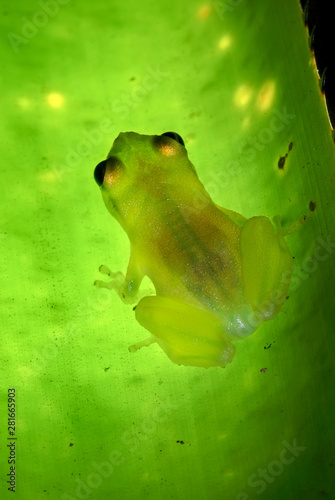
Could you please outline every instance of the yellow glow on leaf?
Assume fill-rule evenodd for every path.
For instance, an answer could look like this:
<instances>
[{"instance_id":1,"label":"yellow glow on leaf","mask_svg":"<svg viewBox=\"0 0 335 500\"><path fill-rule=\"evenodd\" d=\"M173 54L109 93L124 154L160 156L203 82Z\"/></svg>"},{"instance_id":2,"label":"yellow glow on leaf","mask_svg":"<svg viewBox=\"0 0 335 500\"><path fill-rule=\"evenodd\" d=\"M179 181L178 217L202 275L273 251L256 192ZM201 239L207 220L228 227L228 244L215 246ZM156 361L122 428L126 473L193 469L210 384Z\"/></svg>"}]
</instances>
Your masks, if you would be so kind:
<instances>
[{"instance_id":1,"label":"yellow glow on leaf","mask_svg":"<svg viewBox=\"0 0 335 500\"><path fill-rule=\"evenodd\" d=\"M51 184L56 182L59 180L59 176L55 170L50 170L43 172L39 177L40 181L44 183Z\"/></svg>"},{"instance_id":2,"label":"yellow glow on leaf","mask_svg":"<svg viewBox=\"0 0 335 500\"><path fill-rule=\"evenodd\" d=\"M234 98L234 102L237 107L242 107L246 105L250 100L253 93L253 91L251 87L245 84L244 84L239 87L235 93Z\"/></svg>"},{"instance_id":3,"label":"yellow glow on leaf","mask_svg":"<svg viewBox=\"0 0 335 500\"><path fill-rule=\"evenodd\" d=\"M232 42L232 39L230 35L226 34L220 38L218 45L220 51L224 51L231 46Z\"/></svg>"},{"instance_id":4,"label":"yellow glow on leaf","mask_svg":"<svg viewBox=\"0 0 335 500\"><path fill-rule=\"evenodd\" d=\"M47 101L50 107L54 108L58 108L63 107L64 103L64 98L61 94L57 93L50 93L47 97Z\"/></svg>"},{"instance_id":5,"label":"yellow glow on leaf","mask_svg":"<svg viewBox=\"0 0 335 500\"><path fill-rule=\"evenodd\" d=\"M197 13L197 17L200 19L204 19L208 18L212 10L212 8L210 4L205 4L198 9Z\"/></svg>"},{"instance_id":6,"label":"yellow glow on leaf","mask_svg":"<svg viewBox=\"0 0 335 500\"><path fill-rule=\"evenodd\" d=\"M264 83L259 92L257 98L257 104L258 108L262 111L264 111L268 110L271 105L272 105L275 93L275 83L273 80L269 80Z\"/></svg>"}]
</instances>

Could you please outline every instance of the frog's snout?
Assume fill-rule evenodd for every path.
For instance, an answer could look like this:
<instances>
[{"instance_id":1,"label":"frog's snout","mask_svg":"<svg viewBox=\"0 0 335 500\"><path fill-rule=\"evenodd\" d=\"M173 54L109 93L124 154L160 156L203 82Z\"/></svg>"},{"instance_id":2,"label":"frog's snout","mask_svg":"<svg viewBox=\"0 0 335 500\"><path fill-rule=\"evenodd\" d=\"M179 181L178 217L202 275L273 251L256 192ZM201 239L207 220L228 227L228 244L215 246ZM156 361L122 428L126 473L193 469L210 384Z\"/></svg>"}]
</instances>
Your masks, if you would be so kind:
<instances>
[{"instance_id":1,"label":"frog's snout","mask_svg":"<svg viewBox=\"0 0 335 500\"><path fill-rule=\"evenodd\" d=\"M107 160L105 160L101 162L95 167L94 174L94 178L99 187L103 184L106 168L106 166Z\"/></svg>"}]
</instances>

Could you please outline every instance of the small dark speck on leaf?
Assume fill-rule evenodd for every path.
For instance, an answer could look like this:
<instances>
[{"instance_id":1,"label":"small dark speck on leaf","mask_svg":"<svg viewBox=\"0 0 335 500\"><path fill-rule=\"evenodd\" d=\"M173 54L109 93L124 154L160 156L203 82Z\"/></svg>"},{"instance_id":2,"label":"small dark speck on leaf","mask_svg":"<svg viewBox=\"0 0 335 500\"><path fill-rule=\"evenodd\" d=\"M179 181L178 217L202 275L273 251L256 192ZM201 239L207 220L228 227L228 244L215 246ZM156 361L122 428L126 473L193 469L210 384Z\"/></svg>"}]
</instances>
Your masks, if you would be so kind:
<instances>
[{"instance_id":1,"label":"small dark speck on leaf","mask_svg":"<svg viewBox=\"0 0 335 500\"><path fill-rule=\"evenodd\" d=\"M316 206L316 202L315 202L311 200L309 203L309 210L313 212L314 210L315 212Z\"/></svg>"},{"instance_id":2,"label":"small dark speck on leaf","mask_svg":"<svg viewBox=\"0 0 335 500\"><path fill-rule=\"evenodd\" d=\"M71 447L75 444L72 443L70 443L69 446Z\"/></svg>"},{"instance_id":3,"label":"small dark speck on leaf","mask_svg":"<svg viewBox=\"0 0 335 500\"><path fill-rule=\"evenodd\" d=\"M283 156L279 158L278 163L278 168L280 169L284 169L285 162L288 155L291 150L292 150L293 146L293 142L290 142L288 146L288 152Z\"/></svg>"},{"instance_id":4,"label":"small dark speck on leaf","mask_svg":"<svg viewBox=\"0 0 335 500\"><path fill-rule=\"evenodd\" d=\"M262 373L265 373L267 370L266 366L265 368L260 369L261 374Z\"/></svg>"},{"instance_id":5,"label":"small dark speck on leaf","mask_svg":"<svg viewBox=\"0 0 335 500\"><path fill-rule=\"evenodd\" d=\"M137 306L137 305L133 307L133 311L135 311L135 310Z\"/></svg>"},{"instance_id":6,"label":"small dark speck on leaf","mask_svg":"<svg viewBox=\"0 0 335 500\"><path fill-rule=\"evenodd\" d=\"M285 162L286 160L286 156L283 156L282 158L281 156L278 162L278 168L280 169L284 169Z\"/></svg>"},{"instance_id":7,"label":"small dark speck on leaf","mask_svg":"<svg viewBox=\"0 0 335 500\"><path fill-rule=\"evenodd\" d=\"M104 368L104 371L107 372L110 368L111 367L108 367Z\"/></svg>"},{"instance_id":8,"label":"small dark speck on leaf","mask_svg":"<svg viewBox=\"0 0 335 500\"><path fill-rule=\"evenodd\" d=\"M266 346L264 346L264 349L269 349L271 347L272 343Z\"/></svg>"},{"instance_id":9,"label":"small dark speck on leaf","mask_svg":"<svg viewBox=\"0 0 335 500\"><path fill-rule=\"evenodd\" d=\"M180 440L178 440L175 442L182 444L184 444L184 441Z\"/></svg>"}]
</instances>

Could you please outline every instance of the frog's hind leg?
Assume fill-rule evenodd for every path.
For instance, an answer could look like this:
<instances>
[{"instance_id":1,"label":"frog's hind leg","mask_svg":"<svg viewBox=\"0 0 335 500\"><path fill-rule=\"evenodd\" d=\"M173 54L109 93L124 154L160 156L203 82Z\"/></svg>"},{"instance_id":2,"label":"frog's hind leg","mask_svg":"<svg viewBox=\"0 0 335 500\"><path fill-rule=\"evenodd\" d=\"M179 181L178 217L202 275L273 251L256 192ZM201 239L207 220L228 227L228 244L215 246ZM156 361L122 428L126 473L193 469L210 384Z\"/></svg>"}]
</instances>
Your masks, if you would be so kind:
<instances>
[{"instance_id":1,"label":"frog's hind leg","mask_svg":"<svg viewBox=\"0 0 335 500\"><path fill-rule=\"evenodd\" d=\"M236 224L241 227L243 226L247 219L245 217L238 213L215 204L215 206L227 216L228 216L230 220L232 220Z\"/></svg>"},{"instance_id":2,"label":"frog's hind leg","mask_svg":"<svg viewBox=\"0 0 335 500\"><path fill-rule=\"evenodd\" d=\"M141 348L143 347L147 347L152 344L157 342L157 340L152 334L151 336L128 347L129 352L135 352Z\"/></svg>"},{"instance_id":3,"label":"frog's hind leg","mask_svg":"<svg viewBox=\"0 0 335 500\"><path fill-rule=\"evenodd\" d=\"M276 226L278 235L287 236L296 232L296 231L301 225L305 223L306 219L306 215L302 215L287 228L285 229L281 226L280 217L276 215L273 219L274 223Z\"/></svg>"},{"instance_id":4,"label":"frog's hind leg","mask_svg":"<svg viewBox=\"0 0 335 500\"><path fill-rule=\"evenodd\" d=\"M170 358L176 364L204 367L217 366L224 366L232 360L235 349L233 345L224 334L220 320L208 312L204 311L171 297L152 296L143 298L135 308L136 318L142 326L151 332L152 336L130 347L132 352L143 346L149 345L156 341Z\"/></svg>"},{"instance_id":5,"label":"frog's hind leg","mask_svg":"<svg viewBox=\"0 0 335 500\"><path fill-rule=\"evenodd\" d=\"M275 222L277 227L277 232L267 217L260 216L248 219L243 226L241 234L242 273L246 298L260 321L271 319L277 314L285 300L290 280L293 264L293 258L284 239L286 232L282 230L278 218Z\"/></svg>"}]
</instances>

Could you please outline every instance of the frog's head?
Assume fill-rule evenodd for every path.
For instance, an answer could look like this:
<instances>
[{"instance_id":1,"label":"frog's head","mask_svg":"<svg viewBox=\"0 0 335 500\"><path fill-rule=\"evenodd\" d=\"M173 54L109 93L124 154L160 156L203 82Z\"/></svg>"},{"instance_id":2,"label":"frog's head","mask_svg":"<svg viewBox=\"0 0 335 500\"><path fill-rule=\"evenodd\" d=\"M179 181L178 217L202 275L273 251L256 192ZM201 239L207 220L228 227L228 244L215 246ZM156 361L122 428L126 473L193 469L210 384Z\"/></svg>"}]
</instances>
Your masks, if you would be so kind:
<instances>
[{"instance_id":1,"label":"frog's head","mask_svg":"<svg viewBox=\"0 0 335 500\"><path fill-rule=\"evenodd\" d=\"M125 230L129 230L136 222L140 215L149 217L159 211L162 202L172 198L176 203L192 185L199 183L195 170L188 158L183 139L177 133L169 132L154 136L142 135L133 132L119 133L106 159L97 165L94 172L94 178L101 190L105 204L110 213L118 220Z\"/></svg>"}]
</instances>

